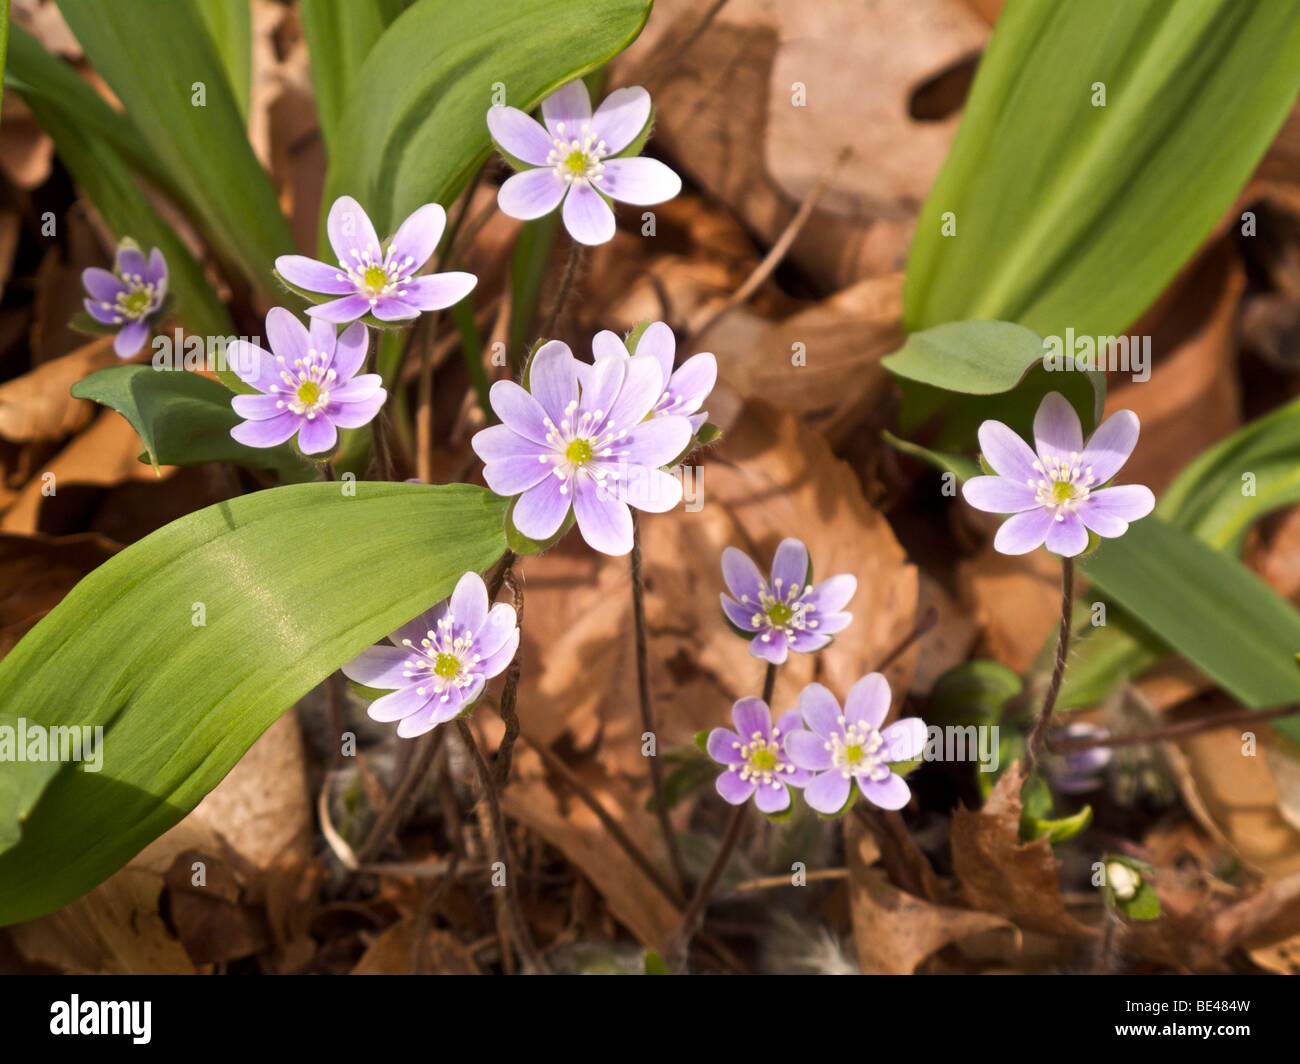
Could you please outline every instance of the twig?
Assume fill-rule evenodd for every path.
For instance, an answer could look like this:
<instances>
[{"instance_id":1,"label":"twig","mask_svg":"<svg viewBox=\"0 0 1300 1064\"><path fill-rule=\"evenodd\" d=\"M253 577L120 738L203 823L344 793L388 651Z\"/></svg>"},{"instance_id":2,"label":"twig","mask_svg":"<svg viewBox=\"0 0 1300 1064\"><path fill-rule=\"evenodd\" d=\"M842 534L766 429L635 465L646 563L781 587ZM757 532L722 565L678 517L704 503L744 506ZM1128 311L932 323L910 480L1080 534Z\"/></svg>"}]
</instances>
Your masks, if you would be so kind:
<instances>
[{"instance_id":1,"label":"twig","mask_svg":"<svg viewBox=\"0 0 1300 1064\"><path fill-rule=\"evenodd\" d=\"M1071 633L1073 590L1073 559L1065 556L1062 560L1062 608L1055 663L1050 683L1037 719L1029 737L1022 774L1026 778L1033 772L1060 689L1066 664Z\"/></svg>"},{"instance_id":2,"label":"twig","mask_svg":"<svg viewBox=\"0 0 1300 1064\"><path fill-rule=\"evenodd\" d=\"M505 725L505 730L498 748L495 770L495 781L498 788L503 789L507 785L511 769L514 745L520 733L520 726L516 710L518 686L520 675L520 649L517 650L507 670L504 684L499 702L498 711ZM503 572L504 583L512 592L517 624L522 628L524 604L523 592L518 579L510 568Z\"/></svg>"},{"instance_id":3,"label":"twig","mask_svg":"<svg viewBox=\"0 0 1300 1064\"><path fill-rule=\"evenodd\" d=\"M541 333L541 337L545 339L552 339L555 327L575 276L582 252L582 245L573 241L562 278L544 328Z\"/></svg>"},{"instance_id":4,"label":"twig","mask_svg":"<svg viewBox=\"0 0 1300 1064\"><path fill-rule=\"evenodd\" d=\"M363 865L370 863L381 851L394 831L404 822L420 793L420 785L425 779L445 736L445 729L436 728L417 741L416 752L397 788L363 843L357 851L357 860Z\"/></svg>"},{"instance_id":5,"label":"twig","mask_svg":"<svg viewBox=\"0 0 1300 1064\"><path fill-rule=\"evenodd\" d=\"M1054 753L1068 753L1091 748L1130 746L1178 738L1223 726L1240 723L1252 723L1280 718L1300 712L1300 706L1291 705L1264 710L1236 710L1208 717L1174 723L1163 727L1143 732L1114 736L1085 737L1058 741L1047 740L1047 748Z\"/></svg>"},{"instance_id":6,"label":"twig","mask_svg":"<svg viewBox=\"0 0 1300 1064\"><path fill-rule=\"evenodd\" d=\"M729 896L792 886L791 876L784 874L780 874L743 881L728 891ZM816 870L805 873L805 881L809 883L843 879L848 877L849 871L847 866Z\"/></svg>"},{"instance_id":7,"label":"twig","mask_svg":"<svg viewBox=\"0 0 1300 1064\"><path fill-rule=\"evenodd\" d=\"M777 666L768 661L765 672L762 699L771 709L771 705L777 672Z\"/></svg>"},{"instance_id":8,"label":"twig","mask_svg":"<svg viewBox=\"0 0 1300 1064\"><path fill-rule=\"evenodd\" d=\"M937 622L938 612L934 607L930 607L924 615L893 649L884 656L876 667L875 671L882 672L908 649L913 643L931 630Z\"/></svg>"},{"instance_id":9,"label":"twig","mask_svg":"<svg viewBox=\"0 0 1300 1064\"><path fill-rule=\"evenodd\" d=\"M703 876L689 905L665 950L665 959L671 968L679 968L684 963L690 942L703 918L704 912L725 867L739 839L748 803L743 803L734 807L727 829L711 864Z\"/></svg>"}]
</instances>

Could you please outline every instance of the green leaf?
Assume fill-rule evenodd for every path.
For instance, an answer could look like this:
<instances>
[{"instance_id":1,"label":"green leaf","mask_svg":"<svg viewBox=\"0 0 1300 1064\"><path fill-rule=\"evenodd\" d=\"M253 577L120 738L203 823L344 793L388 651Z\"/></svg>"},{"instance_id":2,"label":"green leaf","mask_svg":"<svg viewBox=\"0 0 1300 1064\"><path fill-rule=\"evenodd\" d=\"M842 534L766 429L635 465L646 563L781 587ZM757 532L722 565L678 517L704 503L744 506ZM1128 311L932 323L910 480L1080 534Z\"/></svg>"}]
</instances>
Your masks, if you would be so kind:
<instances>
[{"instance_id":1,"label":"green leaf","mask_svg":"<svg viewBox=\"0 0 1300 1064\"><path fill-rule=\"evenodd\" d=\"M275 256L294 251L294 241L270 181L251 149L225 70L193 0L135 0L128 4L105 4L98 0L60 0L59 9L92 63L121 101L149 148L184 195L212 246L264 292L276 291L270 274ZM204 98L201 106L194 102L201 86Z\"/></svg>"},{"instance_id":2,"label":"green leaf","mask_svg":"<svg viewBox=\"0 0 1300 1064\"><path fill-rule=\"evenodd\" d=\"M0 103L2 103L3 95L3 75L5 69L9 30L9 0L0 0Z\"/></svg>"},{"instance_id":3,"label":"green leaf","mask_svg":"<svg viewBox=\"0 0 1300 1064\"><path fill-rule=\"evenodd\" d=\"M1007 703L1023 691L1023 681L1014 670L996 661L976 659L962 663L945 672L934 685L926 718L933 723L966 725L995 723L1000 720Z\"/></svg>"},{"instance_id":4,"label":"green leaf","mask_svg":"<svg viewBox=\"0 0 1300 1064\"><path fill-rule=\"evenodd\" d=\"M230 430L243 420L231 409L231 392L215 381L191 372L155 370L152 366L135 364L101 369L73 385L70 392L74 397L96 401L120 413L137 432L156 471L160 465L193 465L211 462L230 462L250 468L274 469L286 479L303 480L315 476L313 465L286 445L273 448L252 448L239 443L230 436Z\"/></svg>"},{"instance_id":5,"label":"green leaf","mask_svg":"<svg viewBox=\"0 0 1300 1064\"><path fill-rule=\"evenodd\" d=\"M249 115L251 88L251 55L252 43L251 20L251 0L196 0L197 9L205 24L224 67L242 120L247 123Z\"/></svg>"},{"instance_id":6,"label":"green leaf","mask_svg":"<svg viewBox=\"0 0 1300 1064\"><path fill-rule=\"evenodd\" d=\"M343 663L449 593L464 571L485 571L503 552L504 501L477 487L360 482L349 498L333 483L295 485L256 493L200 510L126 548L80 582L0 663L0 703L8 715L42 726L102 726L104 755L101 772L50 762L7 764L0 794L0 841L21 830L21 841L0 852L0 924L28 919L60 907L103 880L194 807L277 717ZM199 602L205 609L204 627L193 624Z\"/></svg>"},{"instance_id":7,"label":"green leaf","mask_svg":"<svg viewBox=\"0 0 1300 1064\"><path fill-rule=\"evenodd\" d=\"M412 210L427 202L450 203L488 156L490 149L486 118L496 82L504 86L506 102L528 111L558 87L600 66L623 49L638 35L650 11L650 0L517 0L509 4L485 3L481 0L418 0L395 20L369 51L346 106L337 137L349 150L332 155L323 206L348 193L363 203L380 234L390 233Z\"/></svg>"},{"instance_id":8,"label":"green leaf","mask_svg":"<svg viewBox=\"0 0 1300 1064\"><path fill-rule=\"evenodd\" d=\"M901 452L925 462L941 472L951 472L960 483L981 473L979 463L962 456L936 451L896 436L886 430L881 431L882 438L892 447Z\"/></svg>"},{"instance_id":9,"label":"green leaf","mask_svg":"<svg viewBox=\"0 0 1300 1064\"><path fill-rule=\"evenodd\" d=\"M517 238L511 261L510 317L507 332L507 355L512 366L518 365L519 358L515 353L525 351L533 337L531 333L560 219L558 211L548 216L524 223Z\"/></svg>"}]
</instances>

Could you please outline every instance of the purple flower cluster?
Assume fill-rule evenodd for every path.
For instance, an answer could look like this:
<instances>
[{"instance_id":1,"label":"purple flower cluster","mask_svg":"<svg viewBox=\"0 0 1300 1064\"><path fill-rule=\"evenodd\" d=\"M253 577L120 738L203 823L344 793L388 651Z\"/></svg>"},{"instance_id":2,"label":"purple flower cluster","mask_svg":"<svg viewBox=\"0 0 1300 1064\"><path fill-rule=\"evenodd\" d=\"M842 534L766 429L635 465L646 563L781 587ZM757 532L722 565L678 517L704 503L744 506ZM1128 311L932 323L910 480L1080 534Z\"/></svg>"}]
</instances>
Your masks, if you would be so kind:
<instances>
[{"instance_id":1,"label":"purple flower cluster","mask_svg":"<svg viewBox=\"0 0 1300 1064\"><path fill-rule=\"evenodd\" d=\"M115 353L120 358L130 358L143 347L149 335L150 322L162 306L167 294L168 270L161 251L155 247L147 260L141 250L131 242L125 241L118 247L114 272L93 266L82 272L82 281L88 295L84 302L85 309L94 320L105 326L120 326L114 342Z\"/></svg>"}]
</instances>

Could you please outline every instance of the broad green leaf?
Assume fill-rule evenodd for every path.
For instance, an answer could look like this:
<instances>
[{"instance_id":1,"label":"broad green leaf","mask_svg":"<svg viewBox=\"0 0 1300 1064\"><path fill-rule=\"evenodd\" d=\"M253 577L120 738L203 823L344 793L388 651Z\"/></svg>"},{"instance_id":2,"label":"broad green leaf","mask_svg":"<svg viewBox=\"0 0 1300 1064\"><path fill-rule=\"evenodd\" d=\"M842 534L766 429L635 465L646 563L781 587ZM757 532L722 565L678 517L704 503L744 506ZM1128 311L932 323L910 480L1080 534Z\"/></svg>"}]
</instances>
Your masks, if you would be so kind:
<instances>
[{"instance_id":1,"label":"broad green leaf","mask_svg":"<svg viewBox=\"0 0 1300 1064\"><path fill-rule=\"evenodd\" d=\"M299 10L308 49L316 108L327 151L333 155L337 130L345 109L355 90L357 75L370 49L401 10L401 0L300 0Z\"/></svg>"},{"instance_id":2,"label":"broad green leaf","mask_svg":"<svg viewBox=\"0 0 1300 1064\"><path fill-rule=\"evenodd\" d=\"M490 145L485 118L498 84L503 88L505 102L529 111L553 90L599 66L626 47L639 33L650 11L650 0L516 0L508 4L468 0L418 0L395 20L369 51L347 103L336 139L349 150L332 155L324 200L325 210L340 195L351 194L367 209L380 235L391 233L408 214L427 201L449 204L488 157Z\"/></svg>"},{"instance_id":3,"label":"broad green leaf","mask_svg":"<svg viewBox=\"0 0 1300 1064\"><path fill-rule=\"evenodd\" d=\"M976 659L962 663L944 673L935 684L931 695L927 717L931 722L962 725L995 723L1000 720L1007 703L1021 693L1023 686L1021 678L1014 670L996 661Z\"/></svg>"},{"instance_id":4,"label":"broad green leaf","mask_svg":"<svg viewBox=\"0 0 1300 1064\"><path fill-rule=\"evenodd\" d=\"M246 124L249 116L251 89L251 55L252 49L251 0L195 0L198 11L205 24L224 68L241 117Z\"/></svg>"},{"instance_id":5,"label":"broad green leaf","mask_svg":"<svg viewBox=\"0 0 1300 1064\"><path fill-rule=\"evenodd\" d=\"M512 367L518 365L522 354L536 337L532 335L533 323L536 317L541 293L560 220L558 211L548 216L524 223L517 238L511 262L511 293L510 318L507 333L507 357Z\"/></svg>"},{"instance_id":6,"label":"broad green leaf","mask_svg":"<svg viewBox=\"0 0 1300 1064\"><path fill-rule=\"evenodd\" d=\"M120 413L135 429L155 470L161 465L193 465L211 462L229 462L250 468L274 469L286 479L303 480L316 476L312 464L286 444L273 448L252 448L236 442L229 431L243 420L231 409L232 394L226 387L196 373L181 371L159 371L148 365L135 364L101 369L73 385L70 392L74 397L96 401Z\"/></svg>"},{"instance_id":7,"label":"broad green leaf","mask_svg":"<svg viewBox=\"0 0 1300 1064\"><path fill-rule=\"evenodd\" d=\"M75 764L8 762L0 766L0 841L21 832L21 840L0 852L0 924L29 919L62 906L100 882L193 808L276 718L343 663L450 592L460 574L487 569L504 552L504 501L477 487L359 482L350 498L333 482L297 485L259 492L200 510L129 546L84 579L0 661L0 703L8 716L43 726L103 726L102 771L88 773ZM204 625L194 623L202 605Z\"/></svg>"},{"instance_id":8,"label":"broad green leaf","mask_svg":"<svg viewBox=\"0 0 1300 1064\"><path fill-rule=\"evenodd\" d=\"M2 103L3 95L3 75L5 69L9 30L9 0L0 0L0 103Z\"/></svg>"},{"instance_id":9,"label":"broad green leaf","mask_svg":"<svg viewBox=\"0 0 1300 1064\"><path fill-rule=\"evenodd\" d=\"M193 0L134 0L130 3L106 4L99 0L60 0L59 8L91 62L120 99L149 148L179 188L212 246L253 284L268 293L276 290L271 273L275 256L294 251L294 242L270 181L251 149L225 70Z\"/></svg>"}]
</instances>

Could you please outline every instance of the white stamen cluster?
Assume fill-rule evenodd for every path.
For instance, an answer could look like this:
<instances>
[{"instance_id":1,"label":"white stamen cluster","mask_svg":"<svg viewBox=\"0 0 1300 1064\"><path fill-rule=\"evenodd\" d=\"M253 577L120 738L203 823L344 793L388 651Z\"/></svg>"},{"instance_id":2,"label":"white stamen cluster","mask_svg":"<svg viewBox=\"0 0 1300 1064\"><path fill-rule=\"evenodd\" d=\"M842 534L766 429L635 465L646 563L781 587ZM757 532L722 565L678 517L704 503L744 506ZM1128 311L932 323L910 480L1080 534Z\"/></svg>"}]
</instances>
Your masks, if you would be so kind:
<instances>
[{"instance_id":1,"label":"white stamen cluster","mask_svg":"<svg viewBox=\"0 0 1300 1064\"><path fill-rule=\"evenodd\" d=\"M575 399L568 403L558 427L549 416L544 419L547 443L553 448L553 453L538 455L539 462L552 464L552 474L563 481L559 493L567 496L572 478L580 471L593 478L599 488L604 489L606 480L618 480L619 472L611 466L610 460L619 457L621 453L612 446L627 436L627 429L615 429L613 420L604 421L604 411L598 409L584 412L576 418L579 402Z\"/></svg>"},{"instance_id":2,"label":"white stamen cluster","mask_svg":"<svg viewBox=\"0 0 1300 1064\"><path fill-rule=\"evenodd\" d=\"M276 360L280 367L280 378L286 387L271 385L270 393L287 396L278 400L276 406L280 409L287 408L294 413L313 421L318 413L328 405L331 391L337 379L337 372L331 368L326 368L328 359L324 354L310 348L305 359L294 359L291 369L283 356L277 355Z\"/></svg>"},{"instance_id":3,"label":"white stamen cluster","mask_svg":"<svg viewBox=\"0 0 1300 1064\"><path fill-rule=\"evenodd\" d=\"M402 639L402 644L414 652L414 656L406 661L403 677L417 681L416 693L424 697L432 691L444 702L449 700L449 690L470 687L474 681L472 666L479 664L480 656L474 652L474 641L466 632L456 636L453 616L449 610L437 623L436 628L428 630L417 646L409 639ZM450 667L456 668L454 673L450 672Z\"/></svg>"},{"instance_id":4,"label":"white stamen cluster","mask_svg":"<svg viewBox=\"0 0 1300 1064\"><path fill-rule=\"evenodd\" d=\"M370 245L362 249L354 248L350 249L351 262L340 261L340 272L336 273L336 279L345 280L354 285L357 293L367 298L372 308L382 298L393 296L400 299L409 291L400 285L407 280L417 265L411 256L398 256L390 246L381 263L375 256L374 250Z\"/></svg>"},{"instance_id":5,"label":"white stamen cluster","mask_svg":"<svg viewBox=\"0 0 1300 1064\"><path fill-rule=\"evenodd\" d=\"M1039 478L1027 480L1028 486L1036 490L1036 501L1038 505L1053 511L1055 521L1063 521L1067 512L1071 512L1087 499L1095 483L1092 465L1084 466L1079 453L1071 451L1067 457L1055 456L1033 462L1033 469L1040 474Z\"/></svg>"},{"instance_id":6,"label":"white stamen cluster","mask_svg":"<svg viewBox=\"0 0 1300 1064\"><path fill-rule=\"evenodd\" d=\"M553 140L553 145L545 164L552 168L553 172L567 184L580 183L596 183L601 180L604 169L603 159L609 154L606 142L590 131L590 122L581 123L577 137L571 137L566 130L566 123L561 122L556 125L558 135Z\"/></svg>"},{"instance_id":7,"label":"white stamen cluster","mask_svg":"<svg viewBox=\"0 0 1300 1064\"><path fill-rule=\"evenodd\" d=\"M812 585L792 584L783 590L783 579L778 577L769 588L765 583L759 592L759 599L756 605L750 595L740 595L740 603L755 610L751 617L751 624L754 629L764 629L760 639L769 643L774 632L782 634L788 638L801 631L817 629L819 622L809 616L816 609L812 603L803 601L803 596L812 590Z\"/></svg>"},{"instance_id":8,"label":"white stamen cluster","mask_svg":"<svg viewBox=\"0 0 1300 1064\"><path fill-rule=\"evenodd\" d=\"M119 276L127 287L119 291L113 303L100 301L101 308L113 314L113 324L120 324L127 320L138 320L150 314L156 307L158 293L156 284L137 273L126 273ZM142 300L135 298L142 294L146 297Z\"/></svg>"},{"instance_id":9,"label":"white stamen cluster","mask_svg":"<svg viewBox=\"0 0 1300 1064\"><path fill-rule=\"evenodd\" d=\"M878 782L886 778L891 773L885 762L885 754L882 749L884 741L878 730L855 722L849 722L842 714L838 719L843 732L834 734L824 744L824 748L830 752L833 770L839 770L846 780L855 776Z\"/></svg>"},{"instance_id":10,"label":"white stamen cluster","mask_svg":"<svg viewBox=\"0 0 1300 1064\"><path fill-rule=\"evenodd\" d=\"M779 777L782 773L789 774L796 772L795 766L781 759L780 729L773 726L770 738L765 739L760 731L754 731L746 744L736 740L731 747L738 751L744 762L729 766L729 771L738 772L741 780L747 782L752 780L759 786L782 787L783 783ZM760 756L763 763L755 763Z\"/></svg>"}]
</instances>

